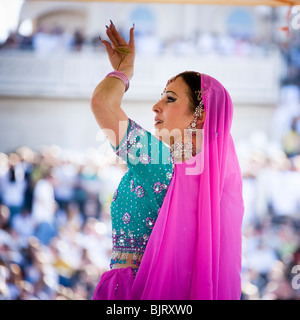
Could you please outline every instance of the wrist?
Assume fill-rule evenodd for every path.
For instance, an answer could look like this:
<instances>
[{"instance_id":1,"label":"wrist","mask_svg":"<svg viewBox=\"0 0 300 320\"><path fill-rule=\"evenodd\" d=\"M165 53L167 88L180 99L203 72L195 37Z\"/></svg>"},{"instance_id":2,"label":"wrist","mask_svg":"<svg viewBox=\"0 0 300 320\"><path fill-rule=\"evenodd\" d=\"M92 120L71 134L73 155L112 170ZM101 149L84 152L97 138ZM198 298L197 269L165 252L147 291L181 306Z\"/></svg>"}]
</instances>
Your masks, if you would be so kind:
<instances>
[{"instance_id":1,"label":"wrist","mask_svg":"<svg viewBox=\"0 0 300 320\"><path fill-rule=\"evenodd\" d=\"M121 68L117 70L115 70L121 72L126 76L129 81L132 79L133 75L133 69L129 68Z\"/></svg>"},{"instance_id":2,"label":"wrist","mask_svg":"<svg viewBox=\"0 0 300 320\"><path fill-rule=\"evenodd\" d=\"M117 72L116 70L114 71L109 73L106 77L106 78L109 77L114 77L119 79L123 82L125 89L125 93L129 88L129 80L126 74L121 71L118 70Z\"/></svg>"}]
</instances>

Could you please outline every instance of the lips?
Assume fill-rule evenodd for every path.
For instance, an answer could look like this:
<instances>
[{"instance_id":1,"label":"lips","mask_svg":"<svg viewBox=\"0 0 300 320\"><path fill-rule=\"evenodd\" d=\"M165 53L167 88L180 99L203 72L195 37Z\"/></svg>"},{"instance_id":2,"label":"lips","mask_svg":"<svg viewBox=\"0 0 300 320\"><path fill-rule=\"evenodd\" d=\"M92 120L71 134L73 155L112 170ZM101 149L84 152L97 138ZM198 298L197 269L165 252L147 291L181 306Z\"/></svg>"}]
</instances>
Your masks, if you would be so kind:
<instances>
[{"instance_id":1,"label":"lips","mask_svg":"<svg viewBox=\"0 0 300 320\"><path fill-rule=\"evenodd\" d=\"M155 117L154 121L155 119L155 125L157 125L162 123L164 122L160 119L156 117Z\"/></svg>"}]
</instances>

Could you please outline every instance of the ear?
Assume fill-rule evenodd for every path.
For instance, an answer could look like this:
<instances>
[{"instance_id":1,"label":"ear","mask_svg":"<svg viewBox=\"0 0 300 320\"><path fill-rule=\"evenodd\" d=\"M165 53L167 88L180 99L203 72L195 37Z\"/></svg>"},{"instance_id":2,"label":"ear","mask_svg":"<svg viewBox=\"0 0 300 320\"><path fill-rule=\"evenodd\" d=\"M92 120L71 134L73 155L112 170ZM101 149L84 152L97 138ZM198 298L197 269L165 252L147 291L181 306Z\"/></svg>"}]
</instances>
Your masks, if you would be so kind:
<instances>
[{"instance_id":1,"label":"ear","mask_svg":"<svg viewBox=\"0 0 300 320\"><path fill-rule=\"evenodd\" d=\"M204 124L206 116L205 110L202 110L201 115L198 119L197 122L197 129L203 129Z\"/></svg>"}]
</instances>

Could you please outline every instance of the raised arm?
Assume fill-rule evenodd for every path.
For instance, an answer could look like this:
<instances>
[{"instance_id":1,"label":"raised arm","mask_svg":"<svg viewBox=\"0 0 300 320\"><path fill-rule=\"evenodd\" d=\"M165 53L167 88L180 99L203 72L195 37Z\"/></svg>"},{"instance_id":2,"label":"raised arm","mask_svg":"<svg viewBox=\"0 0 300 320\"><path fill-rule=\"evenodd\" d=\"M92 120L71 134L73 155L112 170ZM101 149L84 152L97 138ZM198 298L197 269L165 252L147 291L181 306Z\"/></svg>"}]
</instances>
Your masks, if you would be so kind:
<instances>
[{"instance_id":1,"label":"raised arm","mask_svg":"<svg viewBox=\"0 0 300 320\"><path fill-rule=\"evenodd\" d=\"M110 129L114 136L108 135L107 136L110 142L114 147L118 146L120 141L126 132L128 123L128 118L124 111L121 108L121 104L125 90L125 85L121 79L111 76L110 76L105 78L98 84L93 93L91 100L91 109L100 127L105 130ZM134 26L130 30L130 38L129 43L126 42L117 30L112 22L107 28L106 33L111 42L99 39L105 47L111 64L114 70L122 72L127 78L130 81L133 75L134 69L135 50L134 35ZM119 126L120 121L122 121L123 125Z\"/></svg>"}]
</instances>

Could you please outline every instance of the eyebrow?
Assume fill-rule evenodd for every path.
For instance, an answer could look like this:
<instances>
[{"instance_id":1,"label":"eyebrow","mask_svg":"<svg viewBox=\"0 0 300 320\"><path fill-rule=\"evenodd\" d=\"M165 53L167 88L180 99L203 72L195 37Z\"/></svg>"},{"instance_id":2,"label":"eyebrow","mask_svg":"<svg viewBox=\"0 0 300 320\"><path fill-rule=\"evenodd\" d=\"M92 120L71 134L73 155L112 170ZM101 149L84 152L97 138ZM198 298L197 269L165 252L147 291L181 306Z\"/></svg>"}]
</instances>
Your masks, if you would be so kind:
<instances>
[{"instance_id":1,"label":"eyebrow","mask_svg":"<svg viewBox=\"0 0 300 320\"><path fill-rule=\"evenodd\" d=\"M164 93L172 93L177 96L177 94L175 92L171 91L167 91Z\"/></svg>"}]
</instances>

